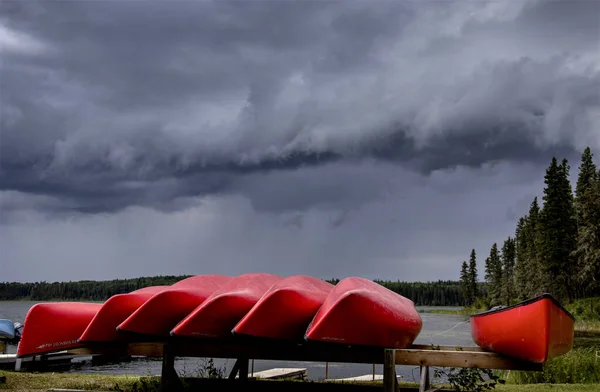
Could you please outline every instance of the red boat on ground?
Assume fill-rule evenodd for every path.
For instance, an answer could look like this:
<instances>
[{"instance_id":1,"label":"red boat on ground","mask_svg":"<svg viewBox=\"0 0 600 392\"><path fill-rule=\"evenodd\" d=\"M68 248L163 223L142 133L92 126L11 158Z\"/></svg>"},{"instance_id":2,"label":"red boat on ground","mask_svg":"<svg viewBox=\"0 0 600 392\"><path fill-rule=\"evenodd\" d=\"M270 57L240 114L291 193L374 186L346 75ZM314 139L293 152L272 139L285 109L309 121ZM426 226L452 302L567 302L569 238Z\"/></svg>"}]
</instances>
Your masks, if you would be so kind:
<instances>
[{"instance_id":1,"label":"red boat on ground","mask_svg":"<svg viewBox=\"0 0 600 392\"><path fill-rule=\"evenodd\" d=\"M113 295L103 305L79 338L79 342L84 343L118 341L126 340L127 336L117 331L117 326L122 322L154 295L170 287L171 286L150 286L133 291L129 293Z\"/></svg>"},{"instance_id":2,"label":"red boat on ground","mask_svg":"<svg viewBox=\"0 0 600 392\"><path fill-rule=\"evenodd\" d=\"M543 363L554 357L562 355L570 351L573 345L574 333L574 318L551 294L544 294L515 305L491 310L470 316L470 321L472 338L476 344L482 348L512 357L536 363Z\"/></svg>"},{"instance_id":3,"label":"red boat on ground","mask_svg":"<svg viewBox=\"0 0 600 392\"><path fill-rule=\"evenodd\" d=\"M54 303L38 303L30 308L25 319L21 338L17 350L17 356L21 357L64 350L83 346L78 339L102 306L102 304L77 302L58 302Z\"/></svg>"},{"instance_id":4,"label":"red boat on ground","mask_svg":"<svg viewBox=\"0 0 600 392\"><path fill-rule=\"evenodd\" d=\"M350 277L340 281L330 293L317 313L306 332L305 338L309 341L335 342L350 345L370 346L394 348L406 348L412 345L422 328L422 320L412 301L372 281L357 277Z\"/></svg>"},{"instance_id":5,"label":"red boat on ground","mask_svg":"<svg viewBox=\"0 0 600 392\"><path fill-rule=\"evenodd\" d=\"M335 286L320 279L307 276L299 275L285 278L271 287L233 329L234 334L248 335L256 337L293 340L302 340L306 329L323 302Z\"/></svg>"},{"instance_id":6,"label":"red boat on ground","mask_svg":"<svg viewBox=\"0 0 600 392\"><path fill-rule=\"evenodd\" d=\"M192 311L218 289L233 279L232 277L219 275L198 275L183 280L176 283L152 297L134 312L118 326L117 330L142 334L168 337L171 330Z\"/></svg>"},{"instance_id":7,"label":"red boat on ground","mask_svg":"<svg viewBox=\"0 0 600 392\"><path fill-rule=\"evenodd\" d=\"M171 335L176 336L198 337L203 338L227 338L232 336L231 331L239 321L273 285L282 280L279 276L261 273L251 273L235 277L215 292L184 319L171 331Z\"/></svg>"}]
</instances>

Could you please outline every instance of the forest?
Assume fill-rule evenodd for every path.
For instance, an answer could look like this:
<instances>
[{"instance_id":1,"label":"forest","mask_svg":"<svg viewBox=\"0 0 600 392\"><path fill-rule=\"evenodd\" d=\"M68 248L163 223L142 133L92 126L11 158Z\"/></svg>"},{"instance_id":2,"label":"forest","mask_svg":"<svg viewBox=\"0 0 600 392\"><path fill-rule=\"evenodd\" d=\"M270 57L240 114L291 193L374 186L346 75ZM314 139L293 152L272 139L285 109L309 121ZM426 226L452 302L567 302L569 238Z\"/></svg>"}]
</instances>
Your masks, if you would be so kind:
<instances>
[{"instance_id":1,"label":"forest","mask_svg":"<svg viewBox=\"0 0 600 392\"><path fill-rule=\"evenodd\" d=\"M486 294L478 290L476 251L472 250L468 261L463 261L461 267L460 284L464 305L485 308L500 305L508 305L548 292L560 301L568 303L576 300L600 295L600 173L593 160L593 154L589 146L582 154L574 193L569 179L570 167L566 158L559 162L554 156L545 173L543 195L541 203L536 196L531 202L528 213L517 221L514 235L507 238L501 243L493 243L484 263Z\"/></svg>"},{"instance_id":2,"label":"forest","mask_svg":"<svg viewBox=\"0 0 600 392\"><path fill-rule=\"evenodd\" d=\"M146 277L131 279L121 279L101 281L53 282L20 283L12 282L0 283L0 300L31 300L35 301L68 300L104 301L113 295L130 292L147 286L164 285L170 285L189 276L183 275L181 276L166 276ZM416 282L385 281L375 280L380 284L413 300L416 305L427 306L459 306L463 301L459 281ZM328 279L329 283L336 284L340 279Z\"/></svg>"}]
</instances>

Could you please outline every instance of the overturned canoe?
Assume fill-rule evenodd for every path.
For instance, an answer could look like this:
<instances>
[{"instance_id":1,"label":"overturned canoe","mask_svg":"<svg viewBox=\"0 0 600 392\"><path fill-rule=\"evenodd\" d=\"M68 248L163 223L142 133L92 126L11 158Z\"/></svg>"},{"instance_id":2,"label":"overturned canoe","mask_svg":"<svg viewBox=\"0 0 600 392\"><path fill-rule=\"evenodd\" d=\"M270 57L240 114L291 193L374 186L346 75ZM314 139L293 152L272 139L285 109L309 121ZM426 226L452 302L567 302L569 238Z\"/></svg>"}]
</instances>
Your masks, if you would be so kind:
<instances>
[{"instance_id":1,"label":"overturned canoe","mask_svg":"<svg viewBox=\"0 0 600 392\"><path fill-rule=\"evenodd\" d=\"M357 277L350 277L340 281L330 293L307 329L305 337L307 341L335 342L350 345L370 346L396 348L406 348L412 344L422 329L422 321L412 301L372 281Z\"/></svg>"},{"instance_id":2,"label":"overturned canoe","mask_svg":"<svg viewBox=\"0 0 600 392\"><path fill-rule=\"evenodd\" d=\"M77 302L58 302L54 303L38 303L30 308L25 319L21 338L17 350L17 356L20 357L74 348L83 346L78 339L102 306L102 304Z\"/></svg>"},{"instance_id":3,"label":"overturned canoe","mask_svg":"<svg viewBox=\"0 0 600 392\"><path fill-rule=\"evenodd\" d=\"M15 338L15 330L13 321L6 319L0 319L0 340L4 339L11 340Z\"/></svg>"},{"instance_id":4,"label":"overturned canoe","mask_svg":"<svg viewBox=\"0 0 600 392\"><path fill-rule=\"evenodd\" d=\"M112 295L103 305L79 338L79 342L86 343L116 341L126 340L127 336L117 331L117 326L122 322L154 295L171 286L151 286L130 292L131 293Z\"/></svg>"},{"instance_id":5,"label":"overturned canoe","mask_svg":"<svg viewBox=\"0 0 600 392\"><path fill-rule=\"evenodd\" d=\"M171 335L178 336L209 338L230 338L232 335L231 331L235 326L267 291L283 278L274 275L262 273L251 273L235 277L215 292L185 318L171 331Z\"/></svg>"},{"instance_id":6,"label":"overturned canoe","mask_svg":"<svg viewBox=\"0 0 600 392\"><path fill-rule=\"evenodd\" d=\"M233 278L228 276L216 275L198 275L183 280L176 283L152 297L128 317L118 326L118 330L133 333L168 337L171 330L192 311L212 294Z\"/></svg>"},{"instance_id":7,"label":"overturned canoe","mask_svg":"<svg viewBox=\"0 0 600 392\"><path fill-rule=\"evenodd\" d=\"M544 294L509 307L503 307L470 316L471 335L475 343L482 348L512 357L536 363L543 363L554 357L562 355L570 351L573 345L574 333L574 318L551 294Z\"/></svg>"},{"instance_id":8,"label":"overturned canoe","mask_svg":"<svg viewBox=\"0 0 600 392\"><path fill-rule=\"evenodd\" d=\"M285 278L271 287L233 329L233 334L247 335L255 337L292 340L302 340L305 332L312 319L334 286L322 280L308 276L299 275Z\"/></svg>"}]
</instances>

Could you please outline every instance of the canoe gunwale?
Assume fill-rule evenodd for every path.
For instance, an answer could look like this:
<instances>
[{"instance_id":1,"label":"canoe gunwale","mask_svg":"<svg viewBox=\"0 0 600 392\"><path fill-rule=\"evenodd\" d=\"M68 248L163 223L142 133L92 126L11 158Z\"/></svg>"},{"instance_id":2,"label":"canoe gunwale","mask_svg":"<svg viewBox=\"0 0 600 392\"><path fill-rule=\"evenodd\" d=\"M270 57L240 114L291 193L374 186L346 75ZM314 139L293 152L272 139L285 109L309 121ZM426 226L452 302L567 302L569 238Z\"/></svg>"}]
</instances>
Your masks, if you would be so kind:
<instances>
[{"instance_id":1,"label":"canoe gunwale","mask_svg":"<svg viewBox=\"0 0 600 392\"><path fill-rule=\"evenodd\" d=\"M548 293L544 293L540 295L510 306L498 309L490 310L483 312L471 315L468 317L472 318L491 315L508 311L513 310L520 307L529 305L539 301L543 299L550 299L556 307L557 307L570 318L575 322L575 318L555 297Z\"/></svg>"}]
</instances>

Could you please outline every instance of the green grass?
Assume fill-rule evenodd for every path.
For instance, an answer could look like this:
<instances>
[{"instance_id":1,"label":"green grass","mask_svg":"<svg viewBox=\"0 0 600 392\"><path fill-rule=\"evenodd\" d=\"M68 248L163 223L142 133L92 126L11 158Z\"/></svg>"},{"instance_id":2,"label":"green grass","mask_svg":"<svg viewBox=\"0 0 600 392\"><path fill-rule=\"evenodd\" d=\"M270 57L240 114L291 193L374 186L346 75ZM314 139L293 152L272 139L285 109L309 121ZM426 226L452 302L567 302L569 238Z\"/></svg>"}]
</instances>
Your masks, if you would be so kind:
<instances>
[{"instance_id":1,"label":"green grass","mask_svg":"<svg viewBox=\"0 0 600 392\"><path fill-rule=\"evenodd\" d=\"M594 297L592 298L588 298L575 301L573 303L565 305L566 309L575 316L576 320L581 321L595 321L596 326L600 325L600 297Z\"/></svg>"},{"instance_id":2,"label":"green grass","mask_svg":"<svg viewBox=\"0 0 600 392\"><path fill-rule=\"evenodd\" d=\"M542 372L531 372L511 371L506 378L507 383L518 384L548 383L575 384L587 384L600 383L600 349L597 347L587 347L583 348L577 348L572 350L566 354L552 359L545 364Z\"/></svg>"},{"instance_id":3,"label":"green grass","mask_svg":"<svg viewBox=\"0 0 600 392\"><path fill-rule=\"evenodd\" d=\"M18 372L0 371L0 376L6 376L6 384L0 384L0 390L23 391L46 391L50 388L97 390L114 390L115 385L133 390L135 384L140 384L140 377L136 376L89 375L85 374L53 373L38 373Z\"/></svg>"},{"instance_id":4,"label":"green grass","mask_svg":"<svg viewBox=\"0 0 600 392\"><path fill-rule=\"evenodd\" d=\"M495 388L496 391L505 392L560 392L564 391L569 392L600 392L600 384L535 384L523 385L505 384Z\"/></svg>"}]
</instances>

